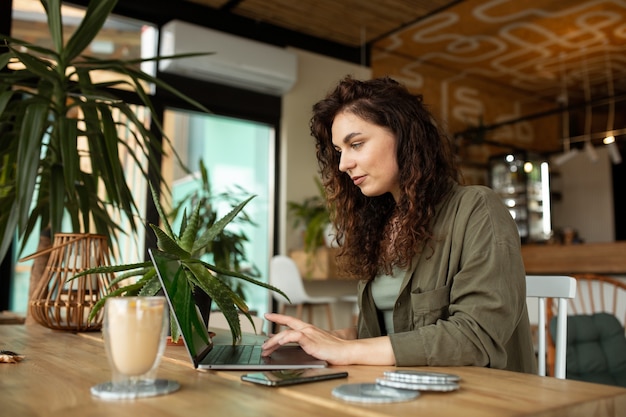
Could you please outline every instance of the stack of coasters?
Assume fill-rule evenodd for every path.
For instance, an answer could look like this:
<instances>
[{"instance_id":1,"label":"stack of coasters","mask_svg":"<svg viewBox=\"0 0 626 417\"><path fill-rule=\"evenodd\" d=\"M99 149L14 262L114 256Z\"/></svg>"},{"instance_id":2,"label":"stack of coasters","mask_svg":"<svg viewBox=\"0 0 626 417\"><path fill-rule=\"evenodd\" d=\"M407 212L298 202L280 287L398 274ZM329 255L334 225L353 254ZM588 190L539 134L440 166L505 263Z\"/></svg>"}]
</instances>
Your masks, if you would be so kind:
<instances>
[{"instance_id":1,"label":"stack of coasters","mask_svg":"<svg viewBox=\"0 0 626 417\"><path fill-rule=\"evenodd\" d=\"M431 372L408 370L398 370L394 371L384 371L384 378L377 378L376 384L383 386L407 390L420 391L431 391L446 392L458 390L460 387L459 383L460 377L456 375L436 372Z\"/></svg>"},{"instance_id":2,"label":"stack of coasters","mask_svg":"<svg viewBox=\"0 0 626 417\"><path fill-rule=\"evenodd\" d=\"M333 397L350 402L376 404L399 402L412 400L420 396L420 391L448 392L458 390L460 377L456 375L436 372L429 372L410 370L398 370L394 371L384 371L384 378L377 378L375 383L360 383L340 385L332 390Z\"/></svg>"}]
</instances>

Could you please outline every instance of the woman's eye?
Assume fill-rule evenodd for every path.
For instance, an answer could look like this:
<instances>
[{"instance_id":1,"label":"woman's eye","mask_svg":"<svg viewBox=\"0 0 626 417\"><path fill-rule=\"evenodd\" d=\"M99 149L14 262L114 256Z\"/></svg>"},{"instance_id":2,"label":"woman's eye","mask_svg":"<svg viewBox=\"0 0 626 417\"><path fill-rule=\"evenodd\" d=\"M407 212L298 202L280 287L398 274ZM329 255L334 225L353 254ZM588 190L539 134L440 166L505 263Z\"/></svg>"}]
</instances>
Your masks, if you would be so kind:
<instances>
[{"instance_id":1,"label":"woman's eye","mask_svg":"<svg viewBox=\"0 0 626 417\"><path fill-rule=\"evenodd\" d=\"M351 146L353 149L357 149L361 147L363 143L361 142L355 142L351 144Z\"/></svg>"}]
</instances>

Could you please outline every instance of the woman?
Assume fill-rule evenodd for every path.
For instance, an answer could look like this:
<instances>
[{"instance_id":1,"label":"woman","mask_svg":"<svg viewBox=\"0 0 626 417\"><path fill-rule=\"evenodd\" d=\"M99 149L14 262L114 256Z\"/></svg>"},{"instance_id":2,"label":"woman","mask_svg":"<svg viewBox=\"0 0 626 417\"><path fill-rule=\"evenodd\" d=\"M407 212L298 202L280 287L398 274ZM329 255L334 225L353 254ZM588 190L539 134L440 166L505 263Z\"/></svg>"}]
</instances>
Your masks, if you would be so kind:
<instances>
[{"instance_id":1,"label":"woman","mask_svg":"<svg viewBox=\"0 0 626 417\"><path fill-rule=\"evenodd\" d=\"M329 95L314 106L310 129L316 140L317 157L341 247L339 259L346 271L359 278L359 314L358 327L328 332L294 318L277 314L267 314L266 319L289 328L271 337L264 343L264 354L268 355L280 345L297 341L307 353L333 364L358 364L412 366L426 365L439 366L474 365L534 373L536 368L526 307L524 266L521 257L519 236L513 220L497 195L488 187L460 185L453 155L447 141L437 128L420 95L414 95L390 78L360 81L347 77Z\"/></svg>"}]
</instances>

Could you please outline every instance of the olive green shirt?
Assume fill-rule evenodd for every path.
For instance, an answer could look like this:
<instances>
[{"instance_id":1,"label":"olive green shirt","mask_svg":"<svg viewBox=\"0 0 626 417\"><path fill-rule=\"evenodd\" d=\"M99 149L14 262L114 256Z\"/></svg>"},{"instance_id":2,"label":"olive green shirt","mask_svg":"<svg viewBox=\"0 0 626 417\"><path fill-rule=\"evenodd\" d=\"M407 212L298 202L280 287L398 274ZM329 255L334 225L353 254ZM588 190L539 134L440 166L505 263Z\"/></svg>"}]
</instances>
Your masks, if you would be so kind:
<instances>
[{"instance_id":1,"label":"olive green shirt","mask_svg":"<svg viewBox=\"0 0 626 417\"><path fill-rule=\"evenodd\" d=\"M526 304L525 271L521 256L519 235L514 221L499 197L489 188L481 186L455 186L438 208L433 227L434 238L416 255L406 272L393 312L394 333L389 335L397 366L453 366L472 365L535 373L536 365ZM358 338L382 336L378 315L371 293L371 284L365 280L358 284L361 313L358 324Z\"/></svg>"}]
</instances>

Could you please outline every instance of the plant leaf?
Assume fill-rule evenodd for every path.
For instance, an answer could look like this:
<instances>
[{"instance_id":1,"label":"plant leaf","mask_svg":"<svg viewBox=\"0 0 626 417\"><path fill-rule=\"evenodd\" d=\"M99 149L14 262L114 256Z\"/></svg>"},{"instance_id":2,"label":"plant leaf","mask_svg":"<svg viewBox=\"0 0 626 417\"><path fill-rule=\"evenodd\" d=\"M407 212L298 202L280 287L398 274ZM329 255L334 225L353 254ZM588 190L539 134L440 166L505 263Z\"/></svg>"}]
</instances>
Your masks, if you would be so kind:
<instances>
[{"instance_id":1,"label":"plant leaf","mask_svg":"<svg viewBox=\"0 0 626 417\"><path fill-rule=\"evenodd\" d=\"M110 283L110 287L113 288L123 281L133 277L141 277L134 283L146 283L156 276L156 272L155 268L151 266L145 268L133 270L128 271L122 274L117 275Z\"/></svg>"},{"instance_id":2,"label":"plant leaf","mask_svg":"<svg viewBox=\"0 0 626 417\"><path fill-rule=\"evenodd\" d=\"M191 334L191 327L204 326L198 315L192 296L192 288L181 265L178 269L172 283L171 291L169 292L170 300L175 307L176 311L180 313L178 319L179 324L182 328L181 330L183 334ZM193 341L186 341L187 345L193 357L196 355L195 348ZM204 336L206 331L197 332ZM204 343L209 343L207 338Z\"/></svg>"},{"instance_id":3,"label":"plant leaf","mask_svg":"<svg viewBox=\"0 0 626 417\"><path fill-rule=\"evenodd\" d=\"M45 9L47 16L49 32L56 51L62 50L64 42L63 41L63 27L61 13L61 0L46 0L41 2Z\"/></svg>"},{"instance_id":4,"label":"plant leaf","mask_svg":"<svg viewBox=\"0 0 626 417\"><path fill-rule=\"evenodd\" d=\"M159 280L156 274L156 270L152 268L151 273L151 279L150 277L142 288L139 293L140 296L153 296L157 294L161 289L161 285Z\"/></svg>"},{"instance_id":5,"label":"plant leaf","mask_svg":"<svg viewBox=\"0 0 626 417\"><path fill-rule=\"evenodd\" d=\"M153 183L149 183L150 188L153 201L163 227L165 228L165 234L173 239L176 237L173 232L170 224L160 203L158 194L157 194L156 190L152 184Z\"/></svg>"},{"instance_id":6,"label":"plant leaf","mask_svg":"<svg viewBox=\"0 0 626 417\"><path fill-rule=\"evenodd\" d=\"M63 175L65 188L72 189L78 180L79 163L80 159L77 142L78 132L77 119L61 118L59 120L57 135L64 139L58 141L60 148L61 165L63 166Z\"/></svg>"},{"instance_id":7,"label":"plant leaf","mask_svg":"<svg viewBox=\"0 0 626 417\"><path fill-rule=\"evenodd\" d=\"M244 274L234 271L218 267L218 266L207 263L203 261L199 261L204 267L217 273L223 275L225 275L241 279L256 285L278 293L291 303L291 301L285 293L281 290L265 282L259 281Z\"/></svg>"},{"instance_id":8,"label":"plant leaf","mask_svg":"<svg viewBox=\"0 0 626 417\"><path fill-rule=\"evenodd\" d=\"M180 244L182 248L191 253L193 253L195 239L197 235L200 223L200 205L198 205L187 222L186 223L185 228L180 240Z\"/></svg>"},{"instance_id":9,"label":"plant leaf","mask_svg":"<svg viewBox=\"0 0 626 417\"><path fill-rule=\"evenodd\" d=\"M91 320L96 316L98 311L103 307L105 303L107 298L119 296L133 291L134 290L139 290L144 283L138 283L119 288L112 291L102 298L95 303L88 317L89 320Z\"/></svg>"},{"instance_id":10,"label":"plant leaf","mask_svg":"<svg viewBox=\"0 0 626 417\"><path fill-rule=\"evenodd\" d=\"M26 53L21 52L11 47L12 52L25 67L21 72L32 73L27 75L39 77L40 81L47 82L52 84L56 83L58 84L60 80L58 74L52 70L54 66L51 62Z\"/></svg>"},{"instance_id":11,"label":"plant leaf","mask_svg":"<svg viewBox=\"0 0 626 417\"><path fill-rule=\"evenodd\" d=\"M63 176L64 174L64 168L57 163L50 168L50 196L49 200L50 208L50 223L52 234L62 231L61 226L63 218L63 211L65 199L65 184Z\"/></svg>"},{"instance_id":12,"label":"plant leaf","mask_svg":"<svg viewBox=\"0 0 626 417\"><path fill-rule=\"evenodd\" d=\"M156 226L152 224L149 225L153 230L157 238L157 247L161 250L182 259L186 259L190 258L191 254L179 246L177 242L163 231Z\"/></svg>"},{"instance_id":13,"label":"plant leaf","mask_svg":"<svg viewBox=\"0 0 626 417\"><path fill-rule=\"evenodd\" d=\"M19 215L18 224L22 226L26 224L28 212L25 208L30 207L37 178L42 136L45 130L48 107L44 102L33 102L26 110L24 117L24 127L21 132L18 146L17 159L17 166L20 167L17 173L16 189L17 191L17 205L23 210Z\"/></svg>"},{"instance_id":14,"label":"plant leaf","mask_svg":"<svg viewBox=\"0 0 626 417\"><path fill-rule=\"evenodd\" d=\"M199 263L195 262L185 262L184 265L188 269L195 279L194 283L210 296L224 315L229 325L233 339L233 345L241 338L241 329L237 309L234 302L236 302L241 310L247 312L249 307L226 285L210 274L210 272Z\"/></svg>"},{"instance_id":15,"label":"plant leaf","mask_svg":"<svg viewBox=\"0 0 626 417\"><path fill-rule=\"evenodd\" d=\"M193 253L205 247L214 240L217 235L226 227L245 206L255 196L253 195L240 203L235 207L226 215L218 221L199 238L194 244L192 252Z\"/></svg>"},{"instance_id":16,"label":"plant leaf","mask_svg":"<svg viewBox=\"0 0 626 417\"><path fill-rule=\"evenodd\" d=\"M68 41L65 49L57 48L57 50L62 51L63 62L69 62L79 55L92 41L100 31L118 1L119 0L98 0L96 1L89 1L85 16L76 30ZM59 0L50 0L48 1L59 2Z\"/></svg>"},{"instance_id":17,"label":"plant leaf","mask_svg":"<svg viewBox=\"0 0 626 417\"><path fill-rule=\"evenodd\" d=\"M71 280L87 275L91 274L108 273L113 273L122 271L126 271L134 269L141 269L149 267L152 267L152 263L148 261L144 262L130 264L120 265L114 265L100 266L81 271L70 278Z\"/></svg>"}]
</instances>

